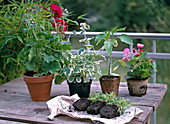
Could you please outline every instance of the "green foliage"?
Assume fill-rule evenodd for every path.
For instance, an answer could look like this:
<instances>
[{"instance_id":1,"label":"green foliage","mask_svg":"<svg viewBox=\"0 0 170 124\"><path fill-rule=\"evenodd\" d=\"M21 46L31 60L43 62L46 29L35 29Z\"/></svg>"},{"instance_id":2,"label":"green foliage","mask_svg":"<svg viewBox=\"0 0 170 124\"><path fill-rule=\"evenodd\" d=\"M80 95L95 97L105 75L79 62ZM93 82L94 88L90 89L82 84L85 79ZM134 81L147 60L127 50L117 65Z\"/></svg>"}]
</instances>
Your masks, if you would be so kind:
<instances>
[{"instance_id":1,"label":"green foliage","mask_svg":"<svg viewBox=\"0 0 170 124\"><path fill-rule=\"evenodd\" d=\"M96 53L92 51L90 53L89 49L93 49L94 51L94 47L91 45L90 44L90 48L88 44L87 45L88 40L90 40L93 38L86 38L86 33L85 35L86 30L90 29L90 26L85 23L81 23L80 26L81 31L80 34L84 35L84 39L82 39L78 42L84 42L85 44L85 48L81 48L75 53L68 52L64 55L67 62L67 63L64 64L64 69L58 74L64 74L67 78L68 82L72 83L72 82L76 83L85 82L89 82L89 80L93 80L95 79L97 74L100 74L101 76L101 71L99 66L98 66L101 61L102 60L98 60L95 58L100 57L105 58L104 56L97 54Z\"/></svg>"},{"instance_id":2,"label":"green foliage","mask_svg":"<svg viewBox=\"0 0 170 124\"><path fill-rule=\"evenodd\" d=\"M119 31L124 31L125 29L126 28L121 28L115 27L111 30L113 31L108 30L96 36L95 41L97 45L102 41L104 40L104 45L103 47L107 52L110 58L109 65L109 69L108 73L109 77L111 74L112 62L111 64L112 60L112 51L113 47L117 47L118 45L118 41L124 42L124 43L128 44L132 44L131 41L130 37L127 35L123 34L117 37L114 36L114 34L115 34ZM112 69L115 71L118 67L117 65L116 68Z\"/></svg>"},{"instance_id":3,"label":"green foliage","mask_svg":"<svg viewBox=\"0 0 170 124\"><path fill-rule=\"evenodd\" d=\"M107 93L104 93L100 92L98 93L94 93L91 95L90 95L89 99L93 101L91 102L100 101L105 101L107 104L116 105L120 108L119 109L120 113L123 114L125 110L126 109L131 106L133 105L128 101L123 98L119 97L116 97L114 93L109 93L111 94Z\"/></svg>"},{"instance_id":4,"label":"green foliage","mask_svg":"<svg viewBox=\"0 0 170 124\"><path fill-rule=\"evenodd\" d=\"M24 27L22 22L23 16L24 11L25 13L26 6L23 2L23 0L21 3L17 3L14 1L10 4L2 7L0 11L0 65L1 63L0 70L0 84L4 83L13 79L21 75L22 69L21 65L18 64L17 56L24 46L25 41L21 40L25 37L24 33L23 28Z\"/></svg>"}]
</instances>

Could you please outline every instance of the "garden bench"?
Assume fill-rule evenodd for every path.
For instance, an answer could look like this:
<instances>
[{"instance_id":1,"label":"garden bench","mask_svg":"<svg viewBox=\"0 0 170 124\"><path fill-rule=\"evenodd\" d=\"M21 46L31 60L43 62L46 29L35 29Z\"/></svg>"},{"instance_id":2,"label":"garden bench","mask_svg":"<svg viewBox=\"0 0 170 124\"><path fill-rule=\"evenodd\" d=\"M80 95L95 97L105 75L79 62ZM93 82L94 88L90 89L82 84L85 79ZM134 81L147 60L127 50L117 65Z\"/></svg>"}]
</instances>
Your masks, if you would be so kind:
<instances>
[{"instance_id":1,"label":"garden bench","mask_svg":"<svg viewBox=\"0 0 170 124\"><path fill-rule=\"evenodd\" d=\"M5 84L0 86L0 123L3 124L9 123L12 124L21 123L19 124L26 123L47 123L52 124L50 123L63 124L88 124L92 123L90 120L74 119L64 115L60 115L56 117L55 117L54 121L49 121L46 117L50 114L46 104L46 101L42 102L36 102L32 101L30 96L26 85L22 78L16 78L16 79ZM123 97L128 100L132 103L137 105L137 107L138 107L144 111L137 120L134 118L129 124L142 124L149 123L150 121L150 117L153 111L155 111L161 102L165 94L167 89L167 85L165 84L148 84L148 88L147 93L145 96L139 97L134 97L129 95L126 83L121 83L119 89L119 96ZM59 95L69 95L69 89L66 81L59 85L54 85L53 83L52 87L51 98L52 98ZM92 83L91 92L99 92L101 91L99 81L98 83L97 81Z\"/></svg>"}]
</instances>

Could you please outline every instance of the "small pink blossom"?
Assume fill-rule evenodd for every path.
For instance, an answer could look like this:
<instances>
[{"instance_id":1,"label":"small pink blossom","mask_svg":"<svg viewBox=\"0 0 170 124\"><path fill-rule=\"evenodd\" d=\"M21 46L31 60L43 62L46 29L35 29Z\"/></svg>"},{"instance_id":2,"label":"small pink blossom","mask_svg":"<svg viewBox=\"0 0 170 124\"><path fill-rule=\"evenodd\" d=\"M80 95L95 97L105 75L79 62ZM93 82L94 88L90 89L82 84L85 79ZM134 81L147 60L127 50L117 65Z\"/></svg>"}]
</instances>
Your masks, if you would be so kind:
<instances>
[{"instance_id":1,"label":"small pink blossom","mask_svg":"<svg viewBox=\"0 0 170 124\"><path fill-rule=\"evenodd\" d=\"M130 61L128 60L130 59L126 59L126 62Z\"/></svg>"},{"instance_id":2,"label":"small pink blossom","mask_svg":"<svg viewBox=\"0 0 170 124\"><path fill-rule=\"evenodd\" d=\"M38 6L38 3L35 4Z\"/></svg>"},{"instance_id":3,"label":"small pink blossom","mask_svg":"<svg viewBox=\"0 0 170 124\"><path fill-rule=\"evenodd\" d=\"M39 7L44 7L42 5Z\"/></svg>"},{"instance_id":4,"label":"small pink blossom","mask_svg":"<svg viewBox=\"0 0 170 124\"><path fill-rule=\"evenodd\" d=\"M31 11L33 11L33 8L31 8Z\"/></svg>"},{"instance_id":5,"label":"small pink blossom","mask_svg":"<svg viewBox=\"0 0 170 124\"><path fill-rule=\"evenodd\" d=\"M125 57L123 57L122 60L123 61L127 58Z\"/></svg>"},{"instance_id":6,"label":"small pink blossom","mask_svg":"<svg viewBox=\"0 0 170 124\"><path fill-rule=\"evenodd\" d=\"M123 52L124 52L124 55L123 56L127 58L131 56L131 53L130 53L128 48L125 48Z\"/></svg>"},{"instance_id":7,"label":"small pink blossom","mask_svg":"<svg viewBox=\"0 0 170 124\"><path fill-rule=\"evenodd\" d=\"M138 43L137 46L139 48L145 47L144 46L144 44L142 44Z\"/></svg>"}]
</instances>

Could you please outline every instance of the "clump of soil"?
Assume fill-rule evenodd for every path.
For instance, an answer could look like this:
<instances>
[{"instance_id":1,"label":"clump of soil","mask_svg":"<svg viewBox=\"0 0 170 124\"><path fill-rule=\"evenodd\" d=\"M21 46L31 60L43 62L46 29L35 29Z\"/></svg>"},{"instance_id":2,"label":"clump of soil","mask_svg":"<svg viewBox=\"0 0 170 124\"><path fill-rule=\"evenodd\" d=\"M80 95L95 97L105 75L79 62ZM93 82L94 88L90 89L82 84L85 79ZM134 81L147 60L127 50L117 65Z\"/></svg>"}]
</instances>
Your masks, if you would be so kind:
<instances>
[{"instance_id":1,"label":"clump of soil","mask_svg":"<svg viewBox=\"0 0 170 124\"><path fill-rule=\"evenodd\" d=\"M89 106L88 105L87 112L88 114L92 114L95 115L100 113L100 109L107 104L105 103L107 102L101 101L97 101L93 103Z\"/></svg>"},{"instance_id":2,"label":"clump of soil","mask_svg":"<svg viewBox=\"0 0 170 124\"><path fill-rule=\"evenodd\" d=\"M88 106L90 105L91 101L86 98L82 98L73 103L74 108L78 111L86 111Z\"/></svg>"},{"instance_id":3,"label":"clump of soil","mask_svg":"<svg viewBox=\"0 0 170 124\"><path fill-rule=\"evenodd\" d=\"M120 114L118 111L118 107L119 106L115 105L106 104L105 106L101 108L100 112L100 116L103 118L109 118L107 119L113 118L121 115Z\"/></svg>"}]
</instances>

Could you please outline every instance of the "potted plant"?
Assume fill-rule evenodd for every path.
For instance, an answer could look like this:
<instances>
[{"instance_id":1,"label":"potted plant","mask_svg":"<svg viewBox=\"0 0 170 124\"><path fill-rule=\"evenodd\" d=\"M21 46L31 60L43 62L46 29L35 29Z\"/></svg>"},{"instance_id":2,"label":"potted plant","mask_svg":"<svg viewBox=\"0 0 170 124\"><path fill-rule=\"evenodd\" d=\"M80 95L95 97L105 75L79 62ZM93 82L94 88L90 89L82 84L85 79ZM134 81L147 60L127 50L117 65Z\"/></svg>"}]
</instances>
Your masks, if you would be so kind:
<instances>
[{"instance_id":1,"label":"potted plant","mask_svg":"<svg viewBox=\"0 0 170 124\"><path fill-rule=\"evenodd\" d=\"M120 60L116 61L112 63L112 51L113 47L117 47L118 45L118 41L125 42L123 43L131 44L131 40L129 36L125 34L121 34L120 36L115 37L114 34L115 34L119 31L123 31L126 29L124 28L120 28L116 27L111 30L112 31L108 30L107 31L100 33L102 34L97 35L95 39L97 46L103 39L104 43L104 44L102 48L104 48L107 52L109 56L110 59L109 64L108 75L106 75L102 76L99 80L100 80L101 88L103 93L107 92L108 93L114 92L116 95L116 96L118 95L118 91L120 82L120 76L117 74L113 74L112 71L115 71L118 67L120 65L118 65L112 69L112 65L119 61L120 62L122 61Z\"/></svg>"},{"instance_id":2,"label":"potted plant","mask_svg":"<svg viewBox=\"0 0 170 124\"><path fill-rule=\"evenodd\" d=\"M25 34L26 38L24 39L26 43L24 48L22 50L18 56L18 60L24 65L25 69L25 73L23 74L23 78L26 83L33 101L44 101L49 99L50 97L50 93L51 89L52 81L54 77L54 73L58 71L62 70L62 62L64 58L62 57L65 50L69 50L71 49L70 44L68 41L64 41L64 30L65 32L67 26L65 22L62 18L67 19L63 17L62 16L62 9L56 4L51 4L51 8L46 2L42 7L41 3L37 3L29 4L29 2L26 9L26 13L22 16L24 16L23 23L25 24L24 27ZM56 31L55 35L50 32L54 30Z\"/></svg>"},{"instance_id":3,"label":"potted plant","mask_svg":"<svg viewBox=\"0 0 170 124\"><path fill-rule=\"evenodd\" d=\"M126 76L125 77L127 81L128 85L129 94L133 96L142 96L146 94L147 90L147 88L148 78L152 76L153 72L156 71L156 64L152 61L154 60L150 59L146 52L144 52L142 48L143 48L144 45L139 43L137 45L138 49L133 49L133 54L130 53L128 48L125 48L124 50L124 54L122 60L129 69Z\"/></svg>"},{"instance_id":4,"label":"potted plant","mask_svg":"<svg viewBox=\"0 0 170 124\"><path fill-rule=\"evenodd\" d=\"M89 50L91 49L94 49L94 46L90 45L87 44L88 40L90 40L93 38L87 38L85 32L90 29L90 26L85 23L81 23L80 26L81 26L80 29L81 29L80 34L84 35L84 39L82 39L78 42L84 42L85 44L85 48L81 48L75 53L68 52L66 56L70 56L71 57L67 57L69 63L65 64L65 67L61 73L60 71L60 75L63 74L65 75L65 79L64 77L63 80L66 79L69 86L70 95L76 94L76 92L79 96L80 97L89 97L90 89L92 81L92 80L96 78L96 73L101 74L101 71L98 65L99 64L101 60L97 60L96 57L105 57L94 52Z\"/></svg>"}]
</instances>

